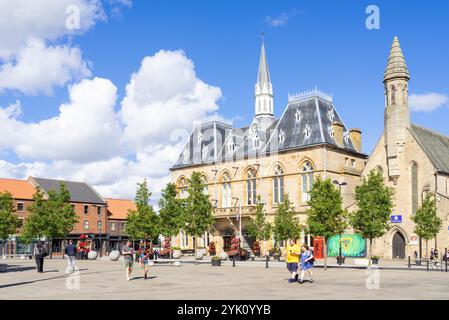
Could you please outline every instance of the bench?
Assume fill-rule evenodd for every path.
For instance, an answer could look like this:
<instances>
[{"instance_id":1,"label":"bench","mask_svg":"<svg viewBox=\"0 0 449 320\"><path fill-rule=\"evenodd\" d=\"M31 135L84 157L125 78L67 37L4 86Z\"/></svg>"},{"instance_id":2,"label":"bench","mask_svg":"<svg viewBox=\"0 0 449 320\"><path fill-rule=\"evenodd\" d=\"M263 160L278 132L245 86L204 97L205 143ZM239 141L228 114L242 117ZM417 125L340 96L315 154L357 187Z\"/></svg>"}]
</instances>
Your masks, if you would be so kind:
<instances>
[{"instance_id":1,"label":"bench","mask_svg":"<svg viewBox=\"0 0 449 320\"><path fill-rule=\"evenodd\" d=\"M182 249L181 252L183 254L189 254L193 255L195 254L195 250L193 249Z\"/></svg>"},{"instance_id":2,"label":"bench","mask_svg":"<svg viewBox=\"0 0 449 320\"><path fill-rule=\"evenodd\" d=\"M6 272L7 270L7 264L2 264L4 263L0 264L0 272Z\"/></svg>"}]
</instances>

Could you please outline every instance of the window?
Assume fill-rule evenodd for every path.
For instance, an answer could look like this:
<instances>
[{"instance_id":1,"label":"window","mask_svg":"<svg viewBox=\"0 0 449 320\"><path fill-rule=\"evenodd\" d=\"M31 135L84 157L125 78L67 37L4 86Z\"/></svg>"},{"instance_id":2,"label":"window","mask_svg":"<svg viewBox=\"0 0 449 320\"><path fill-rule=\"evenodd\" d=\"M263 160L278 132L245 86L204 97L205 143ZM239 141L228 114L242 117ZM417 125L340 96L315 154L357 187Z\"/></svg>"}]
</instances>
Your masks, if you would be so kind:
<instances>
[{"instance_id":1,"label":"window","mask_svg":"<svg viewBox=\"0 0 449 320\"><path fill-rule=\"evenodd\" d=\"M110 229L112 231L116 231L116 226L115 222L111 222Z\"/></svg>"},{"instance_id":2,"label":"window","mask_svg":"<svg viewBox=\"0 0 449 320\"><path fill-rule=\"evenodd\" d=\"M17 205L17 211L22 212L24 211L24 203L22 202L18 202Z\"/></svg>"},{"instance_id":3,"label":"window","mask_svg":"<svg viewBox=\"0 0 449 320\"><path fill-rule=\"evenodd\" d=\"M21 228L22 227L24 222L24 218L19 218L18 221L18 228Z\"/></svg>"},{"instance_id":4,"label":"window","mask_svg":"<svg viewBox=\"0 0 449 320\"><path fill-rule=\"evenodd\" d=\"M203 160L207 159L209 151L208 146L204 145L206 146L203 146L202 151L202 158Z\"/></svg>"},{"instance_id":5,"label":"window","mask_svg":"<svg viewBox=\"0 0 449 320\"><path fill-rule=\"evenodd\" d=\"M284 143L285 139L286 136L284 131L281 129L279 133L279 143L282 144Z\"/></svg>"},{"instance_id":6,"label":"window","mask_svg":"<svg viewBox=\"0 0 449 320\"><path fill-rule=\"evenodd\" d=\"M415 214L418 208L418 168L416 164L417 163L413 163L411 167L411 190L412 210L412 214Z\"/></svg>"},{"instance_id":7,"label":"window","mask_svg":"<svg viewBox=\"0 0 449 320\"><path fill-rule=\"evenodd\" d=\"M208 247L210 243L210 234L207 232L205 232L201 237L201 242L203 247Z\"/></svg>"},{"instance_id":8,"label":"window","mask_svg":"<svg viewBox=\"0 0 449 320\"><path fill-rule=\"evenodd\" d=\"M352 168L355 168L356 164L356 160L355 159L351 159L351 164Z\"/></svg>"},{"instance_id":9,"label":"window","mask_svg":"<svg viewBox=\"0 0 449 320\"><path fill-rule=\"evenodd\" d=\"M71 204L72 209L75 211L75 204Z\"/></svg>"},{"instance_id":10,"label":"window","mask_svg":"<svg viewBox=\"0 0 449 320\"><path fill-rule=\"evenodd\" d=\"M188 247L188 235L183 231L182 230L180 235L181 237L181 247L186 248L184 247Z\"/></svg>"},{"instance_id":11,"label":"window","mask_svg":"<svg viewBox=\"0 0 449 320\"><path fill-rule=\"evenodd\" d=\"M231 178L229 174L225 172L222 177L222 207L224 208L233 206L232 205L232 195L231 182Z\"/></svg>"},{"instance_id":12,"label":"window","mask_svg":"<svg viewBox=\"0 0 449 320\"><path fill-rule=\"evenodd\" d=\"M309 191L312 189L313 185L314 176L313 175L313 171L314 169L312 165L309 161L306 161L301 168L301 172L302 188L301 202L304 203L308 202L310 199Z\"/></svg>"},{"instance_id":13,"label":"window","mask_svg":"<svg viewBox=\"0 0 449 320\"><path fill-rule=\"evenodd\" d=\"M249 169L247 175L246 187L247 199L247 204L250 205L255 205L256 203L256 196L257 192L256 185L256 173L254 169Z\"/></svg>"},{"instance_id":14,"label":"window","mask_svg":"<svg viewBox=\"0 0 449 320\"><path fill-rule=\"evenodd\" d=\"M181 178L179 181L178 186L180 190L180 198L183 199L187 198L188 196L187 188L187 184L185 178Z\"/></svg>"},{"instance_id":15,"label":"window","mask_svg":"<svg viewBox=\"0 0 449 320\"><path fill-rule=\"evenodd\" d=\"M273 179L273 202L274 204L278 204L282 202L284 197L284 178L283 174L284 174L282 167L278 164L275 168L274 173L275 177Z\"/></svg>"},{"instance_id":16,"label":"window","mask_svg":"<svg viewBox=\"0 0 449 320\"><path fill-rule=\"evenodd\" d=\"M349 158L345 158L345 166L348 167L349 167L350 161L350 159Z\"/></svg>"},{"instance_id":17,"label":"window","mask_svg":"<svg viewBox=\"0 0 449 320\"><path fill-rule=\"evenodd\" d=\"M89 206L88 205L84 205L84 214L87 215L89 210Z\"/></svg>"},{"instance_id":18,"label":"window","mask_svg":"<svg viewBox=\"0 0 449 320\"><path fill-rule=\"evenodd\" d=\"M295 116L295 122L300 122L302 118L301 111L300 112L299 107L296 111Z\"/></svg>"},{"instance_id":19,"label":"window","mask_svg":"<svg viewBox=\"0 0 449 320\"><path fill-rule=\"evenodd\" d=\"M101 215L102 211L102 208L101 207L97 207L97 214L100 215Z\"/></svg>"},{"instance_id":20,"label":"window","mask_svg":"<svg viewBox=\"0 0 449 320\"><path fill-rule=\"evenodd\" d=\"M97 221L97 226L98 230L101 230L102 228L102 222L101 221Z\"/></svg>"},{"instance_id":21,"label":"window","mask_svg":"<svg viewBox=\"0 0 449 320\"><path fill-rule=\"evenodd\" d=\"M254 136L252 140L253 142L253 147L254 149L258 149L260 145L260 141L258 136Z\"/></svg>"},{"instance_id":22,"label":"window","mask_svg":"<svg viewBox=\"0 0 449 320\"><path fill-rule=\"evenodd\" d=\"M233 135L231 133L231 137L230 135L227 145L228 151L229 153L233 153L235 150L235 143Z\"/></svg>"},{"instance_id":23,"label":"window","mask_svg":"<svg viewBox=\"0 0 449 320\"><path fill-rule=\"evenodd\" d=\"M88 220L84 220L84 229L87 230L89 229L89 221Z\"/></svg>"},{"instance_id":24,"label":"window","mask_svg":"<svg viewBox=\"0 0 449 320\"><path fill-rule=\"evenodd\" d=\"M203 194L208 195L208 181L207 177L203 174L201 177L201 182L203 186Z\"/></svg>"},{"instance_id":25,"label":"window","mask_svg":"<svg viewBox=\"0 0 449 320\"><path fill-rule=\"evenodd\" d=\"M328 128L328 132L331 137L334 137L334 127L331 125L329 125Z\"/></svg>"},{"instance_id":26,"label":"window","mask_svg":"<svg viewBox=\"0 0 449 320\"><path fill-rule=\"evenodd\" d=\"M305 138L308 139L310 138L311 134L311 130L309 125L307 123L304 130L304 132Z\"/></svg>"}]
</instances>

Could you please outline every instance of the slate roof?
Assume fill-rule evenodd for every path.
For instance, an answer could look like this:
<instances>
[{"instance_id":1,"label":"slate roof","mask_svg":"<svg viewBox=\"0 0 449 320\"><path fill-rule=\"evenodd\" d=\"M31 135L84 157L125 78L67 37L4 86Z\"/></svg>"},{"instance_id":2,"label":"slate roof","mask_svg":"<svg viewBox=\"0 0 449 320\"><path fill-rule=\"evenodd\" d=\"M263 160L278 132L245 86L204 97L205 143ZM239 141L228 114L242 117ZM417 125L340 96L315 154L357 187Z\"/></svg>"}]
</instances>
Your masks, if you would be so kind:
<instances>
[{"instance_id":1,"label":"slate roof","mask_svg":"<svg viewBox=\"0 0 449 320\"><path fill-rule=\"evenodd\" d=\"M280 119L276 120L265 130L254 131L252 126L240 128L235 128L231 125L216 121L212 121L195 126L184 149L172 169L236 159L244 159L258 155L322 144L338 146L332 134L332 123L336 121L342 123L344 128L344 144L342 148L353 152L357 152L350 138L348 129L344 124L329 96L319 92L316 89L305 94L290 97L289 102ZM254 139L259 140L259 148L254 147Z\"/></svg>"},{"instance_id":2,"label":"slate roof","mask_svg":"<svg viewBox=\"0 0 449 320\"><path fill-rule=\"evenodd\" d=\"M105 201L89 184L81 182L77 182L58 180L39 178L31 177L43 191L47 193L51 190L59 190L61 183L65 183L67 188L70 193L72 202L85 203L89 203L102 205L106 205Z\"/></svg>"},{"instance_id":3,"label":"slate roof","mask_svg":"<svg viewBox=\"0 0 449 320\"><path fill-rule=\"evenodd\" d=\"M449 137L443 135L417 125L413 124L412 123L410 131L423 150L429 158L432 163L438 171L444 173L449 174Z\"/></svg>"}]
</instances>

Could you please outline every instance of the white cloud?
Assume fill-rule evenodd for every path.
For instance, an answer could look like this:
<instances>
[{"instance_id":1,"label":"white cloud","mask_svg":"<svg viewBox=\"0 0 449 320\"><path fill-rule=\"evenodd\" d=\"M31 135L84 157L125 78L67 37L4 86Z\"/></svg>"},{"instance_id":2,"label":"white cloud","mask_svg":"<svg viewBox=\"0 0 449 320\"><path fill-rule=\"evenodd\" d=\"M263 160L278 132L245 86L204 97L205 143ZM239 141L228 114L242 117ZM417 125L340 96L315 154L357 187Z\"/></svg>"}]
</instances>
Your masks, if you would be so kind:
<instances>
[{"instance_id":1,"label":"white cloud","mask_svg":"<svg viewBox=\"0 0 449 320\"><path fill-rule=\"evenodd\" d=\"M275 17L267 16L265 19L265 20L269 26L274 27L284 26L288 23L290 19L298 13L298 10L293 10L288 12L284 12L279 15Z\"/></svg>"},{"instance_id":2,"label":"white cloud","mask_svg":"<svg viewBox=\"0 0 449 320\"><path fill-rule=\"evenodd\" d=\"M66 104L62 104L59 109L59 115L36 123L24 123L18 119L21 112L20 104L16 103L6 108L0 108L0 120L2 124L0 128L0 149L12 149L20 159L37 160L70 160L83 162L100 159L106 159L120 151L121 129L114 110L116 99L116 88L110 80L95 78L91 80L84 80L69 89L70 101Z\"/></svg>"},{"instance_id":3,"label":"white cloud","mask_svg":"<svg viewBox=\"0 0 449 320\"><path fill-rule=\"evenodd\" d=\"M20 91L28 95L35 95L39 93L44 93L48 95L52 93L53 87L58 86L64 86L67 82L91 76L91 74L86 62L82 59L80 50L77 48L71 48L67 46L45 46L44 41L34 39L29 41L23 49L19 51L15 59L0 66L0 91L7 89Z\"/></svg>"},{"instance_id":4,"label":"white cloud","mask_svg":"<svg viewBox=\"0 0 449 320\"><path fill-rule=\"evenodd\" d=\"M443 94L435 93L427 93L425 94L411 94L409 97L409 105L411 110L415 112L430 112L435 110L448 104L449 100L448 96Z\"/></svg>"},{"instance_id":5,"label":"white cloud","mask_svg":"<svg viewBox=\"0 0 449 320\"><path fill-rule=\"evenodd\" d=\"M126 88L126 96L121 102L122 109L117 113L113 110L116 103L116 87L107 79L95 78L91 80L86 79L69 88L69 101L61 105L57 116L34 123L27 123L20 120L22 110L19 100L0 110L0 151L12 152L20 158L22 162L16 164L0 160L0 177L24 178L34 176L90 182L103 196L134 198L137 183L146 177L155 202L160 195L160 191L169 180L169 169L175 162L195 121L205 118L218 109L217 101L221 96L221 89L208 85L196 77L193 64L182 51L161 51L152 56L144 58L139 70L133 74Z\"/></svg>"},{"instance_id":6,"label":"white cloud","mask_svg":"<svg viewBox=\"0 0 449 320\"><path fill-rule=\"evenodd\" d=\"M169 137L172 131L182 129L191 131L192 122L203 118L212 112L218 110L217 100L222 96L219 88L208 85L196 77L193 63L185 55L183 51L165 51L161 50L153 56L144 58L138 71L131 76L131 80L126 87L126 95L122 102L121 118L125 125L125 138L127 142L139 148L148 145L148 141L157 141L161 143L169 142Z\"/></svg>"}]
</instances>

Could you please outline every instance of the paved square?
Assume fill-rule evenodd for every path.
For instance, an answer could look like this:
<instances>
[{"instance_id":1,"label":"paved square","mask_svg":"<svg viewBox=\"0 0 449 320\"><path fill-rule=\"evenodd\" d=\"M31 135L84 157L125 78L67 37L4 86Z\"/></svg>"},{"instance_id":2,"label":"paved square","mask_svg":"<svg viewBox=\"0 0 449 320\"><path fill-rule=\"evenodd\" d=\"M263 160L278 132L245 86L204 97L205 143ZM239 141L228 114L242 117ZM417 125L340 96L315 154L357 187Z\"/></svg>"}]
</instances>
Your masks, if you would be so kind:
<instances>
[{"instance_id":1,"label":"paved square","mask_svg":"<svg viewBox=\"0 0 449 320\"><path fill-rule=\"evenodd\" d=\"M430 272L419 270L376 270L370 279L376 279L376 273L379 277L379 289L367 289L366 282L370 275L364 269L332 268L326 271L320 268L313 269L315 283L291 284L287 282L289 275L283 264L278 263L265 270L264 263L254 262L239 262L235 268L228 262L220 267L213 267L209 264L194 265L189 263L184 263L179 267L168 265L156 265L150 269L150 278L146 280L142 278L139 265L135 264L134 280L126 281L123 262L97 261L76 261L80 269L79 280L79 289L67 289L76 286L76 279L64 274L67 260L57 259L45 259L44 274L37 274L33 260L8 260L9 272L0 274L0 299L177 299L342 299L449 299L449 273L436 271ZM375 287L376 281L369 283L369 287Z\"/></svg>"}]
</instances>

